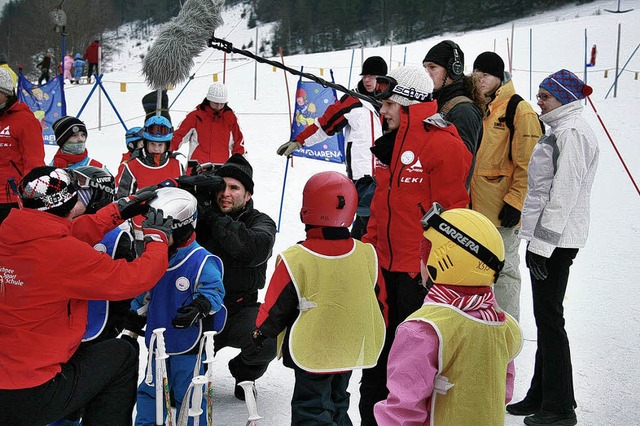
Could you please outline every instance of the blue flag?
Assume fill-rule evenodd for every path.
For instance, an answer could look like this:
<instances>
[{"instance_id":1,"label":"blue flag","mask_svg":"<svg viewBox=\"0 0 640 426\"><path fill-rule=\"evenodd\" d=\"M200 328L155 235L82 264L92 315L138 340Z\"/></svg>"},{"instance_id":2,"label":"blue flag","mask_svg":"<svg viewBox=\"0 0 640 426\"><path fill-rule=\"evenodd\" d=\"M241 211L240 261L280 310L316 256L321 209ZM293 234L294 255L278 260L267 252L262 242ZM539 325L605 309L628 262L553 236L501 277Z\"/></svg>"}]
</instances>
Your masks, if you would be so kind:
<instances>
[{"instance_id":1,"label":"blue flag","mask_svg":"<svg viewBox=\"0 0 640 426\"><path fill-rule=\"evenodd\" d=\"M57 75L45 84L40 86L33 84L25 78L21 72L19 72L18 79L18 94L19 100L27 104L41 124L42 128L42 133L45 144L56 145L54 132L51 127L54 122L59 118L66 115L66 105L63 87L63 76Z\"/></svg>"},{"instance_id":2,"label":"blue flag","mask_svg":"<svg viewBox=\"0 0 640 426\"><path fill-rule=\"evenodd\" d=\"M300 79L297 86L295 104L294 117L291 129L291 135L290 140L295 140L295 137L309 125L313 124L315 119L322 116L328 106L336 102L337 99L335 90L331 88L323 86L315 82L304 82ZM293 152L294 156L310 158L338 163L344 163L345 159L344 146L344 137L342 133L338 133L324 141L313 146L303 146Z\"/></svg>"}]
</instances>

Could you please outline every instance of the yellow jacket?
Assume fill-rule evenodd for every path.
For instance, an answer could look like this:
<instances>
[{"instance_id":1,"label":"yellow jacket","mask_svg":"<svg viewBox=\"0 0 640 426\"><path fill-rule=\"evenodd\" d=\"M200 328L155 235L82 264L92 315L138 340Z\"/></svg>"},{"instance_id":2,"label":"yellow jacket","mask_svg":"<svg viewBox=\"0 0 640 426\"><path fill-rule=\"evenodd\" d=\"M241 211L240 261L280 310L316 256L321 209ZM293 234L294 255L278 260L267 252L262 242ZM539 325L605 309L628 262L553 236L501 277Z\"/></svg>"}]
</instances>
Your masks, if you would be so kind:
<instances>
[{"instance_id":1,"label":"yellow jacket","mask_svg":"<svg viewBox=\"0 0 640 426\"><path fill-rule=\"evenodd\" d=\"M514 123L515 133L510 147L509 144L510 133L504 121L508 102L515 93L513 83L510 79L498 89L494 100L490 102L484 119L482 140L476 156L476 162L470 187L472 208L488 217L497 226L501 226L498 216L505 202L521 211L523 206L527 188L527 168L532 151L542 133L537 115L529 103L525 101L519 103L515 112Z\"/></svg>"}]
</instances>

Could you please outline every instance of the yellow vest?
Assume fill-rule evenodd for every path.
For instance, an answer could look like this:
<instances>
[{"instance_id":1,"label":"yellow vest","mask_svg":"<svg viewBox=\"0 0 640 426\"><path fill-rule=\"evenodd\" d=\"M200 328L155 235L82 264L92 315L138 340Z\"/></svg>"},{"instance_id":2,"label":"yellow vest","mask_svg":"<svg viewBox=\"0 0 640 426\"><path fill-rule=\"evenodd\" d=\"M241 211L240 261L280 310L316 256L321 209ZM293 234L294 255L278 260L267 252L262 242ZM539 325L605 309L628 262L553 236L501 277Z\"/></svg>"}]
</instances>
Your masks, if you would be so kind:
<instances>
[{"instance_id":1,"label":"yellow vest","mask_svg":"<svg viewBox=\"0 0 640 426\"><path fill-rule=\"evenodd\" d=\"M373 246L354 240L354 248L348 253L338 256L328 256L315 253L300 245L292 246L281 254L298 295L300 313L291 327L289 343L289 350L294 363L306 371L325 373L372 367L376 364L385 340L385 324L374 289L377 279L377 257Z\"/></svg>"},{"instance_id":2,"label":"yellow vest","mask_svg":"<svg viewBox=\"0 0 640 426\"><path fill-rule=\"evenodd\" d=\"M523 343L520 327L512 317L505 313L507 320L503 323L490 322L475 318L452 306L428 302L408 317L406 321L423 321L432 325L439 336L438 375L435 381L435 389L431 399L431 426L449 425L453 426L476 425L490 426L495 425L504 425L507 364L519 353Z\"/></svg>"}]
</instances>

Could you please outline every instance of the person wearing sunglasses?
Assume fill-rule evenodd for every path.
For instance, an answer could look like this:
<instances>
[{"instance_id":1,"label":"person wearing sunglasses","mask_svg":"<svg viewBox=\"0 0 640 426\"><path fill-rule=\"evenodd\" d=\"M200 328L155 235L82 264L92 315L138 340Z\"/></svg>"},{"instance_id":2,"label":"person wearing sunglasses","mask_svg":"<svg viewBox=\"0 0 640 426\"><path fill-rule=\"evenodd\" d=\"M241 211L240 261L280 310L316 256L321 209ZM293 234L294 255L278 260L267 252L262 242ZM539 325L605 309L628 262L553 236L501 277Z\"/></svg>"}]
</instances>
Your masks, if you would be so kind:
<instances>
[{"instance_id":1,"label":"person wearing sunglasses","mask_svg":"<svg viewBox=\"0 0 640 426\"><path fill-rule=\"evenodd\" d=\"M210 87L204 100L191 112L185 118L176 130L171 141L171 150L176 151L186 142L189 147L189 154L188 161L200 164L210 163L217 167L223 164L234 154L246 154L244 137L239 125L237 116L228 104L228 89L223 83L213 83ZM190 169L189 174L193 173Z\"/></svg>"},{"instance_id":2,"label":"person wearing sunglasses","mask_svg":"<svg viewBox=\"0 0 640 426\"><path fill-rule=\"evenodd\" d=\"M73 169L84 166L92 166L106 169L106 166L101 162L90 157L86 145L88 133L85 123L76 117L70 116L63 116L57 120L51 125L54 132L57 144L59 148L49 165L56 167Z\"/></svg>"},{"instance_id":3,"label":"person wearing sunglasses","mask_svg":"<svg viewBox=\"0 0 640 426\"><path fill-rule=\"evenodd\" d=\"M365 232L370 214L370 205L375 186L374 162L370 149L383 132L383 125L379 112L379 108L371 103L345 94L341 99L328 107L323 115L296 136L295 140L284 143L277 150L278 155L287 156L303 145L312 147L344 129L345 135L347 175L353 180L358 192L359 205L355 220L351 230L351 236L359 240ZM361 79L354 91L372 96L376 87L376 78L387 74L388 69L387 64L381 56L373 56L366 59L362 65Z\"/></svg>"},{"instance_id":4,"label":"person wearing sunglasses","mask_svg":"<svg viewBox=\"0 0 640 426\"><path fill-rule=\"evenodd\" d=\"M472 156L461 139L455 127L437 115L437 104L432 99L433 81L423 69L416 67L401 67L393 70L385 77L378 77L376 97L382 101L381 111L390 131L377 140L371 150L375 157L377 186L373 198L367 232L361 239L375 246L387 288L389 309L389 323L386 343L377 366L363 372L361 387L360 412L363 425L375 424L372 405L387 397L386 378L386 361L397 325L422 305L426 292L420 281L420 247L423 239L420 220L432 203L437 201L446 208L466 207L470 201L465 184L471 166Z\"/></svg>"},{"instance_id":5,"label":"person wearing sunglasses","mask_svg":"<svg viewBox=\"0 0 640 426\"><path fill-rule=\"evenodd\" d=\"M533 311L537 328L537 347L533 377L525 398L520 402L507 406L507 411L514 415L526 415L524 423L528 425L576 425L577 421L569 341L566 333L563 304L568 282L570 267L578 252L586 243L589 225L590 195L598 163L599 149L596 136L582 115L583 107L581 101L592 93L592 89L570 71L563 69L545 78L539 85L538 104L542 111L540 118L547 127L546 133L534 147L528 167L528 189L523 208L520 238L527 240L526 264L530 271L532 287Z\"/></svg>"}]
</instances>

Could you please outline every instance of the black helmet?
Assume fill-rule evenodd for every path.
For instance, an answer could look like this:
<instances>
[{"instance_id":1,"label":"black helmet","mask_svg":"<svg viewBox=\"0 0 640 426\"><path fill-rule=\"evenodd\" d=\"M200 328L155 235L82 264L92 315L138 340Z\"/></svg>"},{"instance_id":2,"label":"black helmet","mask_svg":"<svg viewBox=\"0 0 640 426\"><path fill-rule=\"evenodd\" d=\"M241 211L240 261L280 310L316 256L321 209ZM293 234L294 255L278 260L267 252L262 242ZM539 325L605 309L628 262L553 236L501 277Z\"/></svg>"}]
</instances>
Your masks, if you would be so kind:
<instances>
[{"instance_id":1,"label":"black helmet","mask_svg":"<svg viewBox=\"0 0 640 426\"><path fill-rule=\"evenodd\" d=\"M78 194L83 203L86 207L86 213L91 214L113 202L115 193L115 178L106 170L98 167L90 166L83 166L71 170L75 173L78 183L79 189Z\"/></svg>"}]
</instances>

